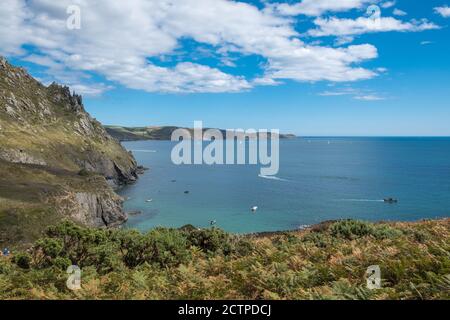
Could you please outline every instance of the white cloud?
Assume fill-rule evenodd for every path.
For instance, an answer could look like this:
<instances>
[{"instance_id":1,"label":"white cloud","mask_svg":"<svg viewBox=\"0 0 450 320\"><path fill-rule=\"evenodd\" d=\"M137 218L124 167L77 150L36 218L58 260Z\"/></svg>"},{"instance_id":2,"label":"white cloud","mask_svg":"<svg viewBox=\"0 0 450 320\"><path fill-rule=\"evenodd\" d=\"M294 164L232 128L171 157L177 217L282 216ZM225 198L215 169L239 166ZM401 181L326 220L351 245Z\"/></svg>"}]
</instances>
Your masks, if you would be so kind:
<instances>
[{"instance_id":1,"label":"white cloud","mask_svg":"<svg viewBox=\"0 0 450 320\"><path fill-rule=\"evenodd\" d=\"M279 14L293 16L297 15L318 16L328 12L343 12L348 11L352 9L359 9L374 3L379 0L310 0L303 0L300 2L295 4L279 3L274 4L273 7Z\"/></svg>"},{"instance_id":2,"label":"white cloud","mask_svg":"<svg viewBox=\"0 0 450 320\"><path fill-rule=\"evenodd\" d=\"M404 11L396 8L393 10L393 14L397 16L405 16L408 14Z\"/></svg>"},{"instance_id":3,"label":"white cloud","mask_svg":"<svg viewBox=\"0 0 450 320\"><path fill-rule=\"evenodd\" d=\"M308 34L312 36L350 36L359 35L367 33L395 31L406 32L417 32L427 30L438 29L439 27L433 23L424 20L420 21L403 22L391 17L382 17L378 19L374 19L367 17L360 17L356 19L351 19L333 17L329 18L315 18L314 23L318 28L308 31Z\"/></svg>"},{"instance_id":4,"label":"white cloud","mask_svg":"<svg viewBox=\"0 0 450 320\"><path fill-rule=\"evenodd\" d=\"M355 96L354 99L364 101L378 101L385 100L385 98L377 95L375 95L369 94L371 95L367 95Z\"/></svg>"},{"instance_id":5,"label":"white cloud","mask_svg":"<svg viewBox=\"0 0 450 320\"><path fill-rule=\"evenodd\" d=\"M179 0L157 1L133 0L112 2L108 0L89 1L83 0L3 0L0 10L0 54L17 56L21 53L24 59L46 67L50 76L87 93L87 85L93 82L90 75L95 74L130 88L154 92L182 93L187 92L235 92L249 89L256 85L277 85L284 79L299 81L355 81L375 77L376 72L357 66L360 62L378 57L376 47L367 44L345 48L332 48L319 45L309 45L300 40L299 35L294 29L292 20L246 3L222 0ZM218 55L224 55L217 65L227 64L229 54L240 55L256 55L267 61L262 68L263 78L248 79L235 74L228 74L215 67L194 63L191 58L182 57L177 61L158 61L158 57L170 57L181 49L183 39L191 39L208 47ZM81 30L70 30L66 28L66 9L69 4L78 4L81 8ZM99 83L90 93L95 95L103 90L108 90L110 86ZM24 44L36 48L27 54L21 49Z\"/></svg>"},{"instance_id":6,"label":"white cloud","mask_svg":"<svg viewBox=\"0 0 450 320\"><path fill-rule=\"evenodd\" d=\"M396 4L396 1L385 1L387 2L383 2L381 5L382 8L386 9L392 7Z\"/></svg>"},{"instance_id":7,"label":"white cloud","mask_svg":"<svg viewBox=\"0 0 450 320\"><path fill-rule=\"evenodd\" d=\"M352 98L353 99L363 101L378 101L385 100L385 98L380 95L366 90L353 88L351 87L344 87L346 88L342 88L331 91L325 91L318 94L321 96L328 97L347 96L351 96Z\"/></svg>"},{"instance_id":8,"label":"white cloud","mask_svg":"<svg viewBox=\"0 0 450 320\"><path fill-rule=\"evenodd\" d=\"M21 28L23 22L28 16L24 1L10 0L2 0L0 8L0 53L5 55L10 54L12 55L22 53L21 45L29 36L27 31Z\"/></svg>"},{"instance_id":9,"label":"white cloud","mask_svg":"<svg viewBox=\"0 0 450 320\"><path fill-rule=\"evenodd\" d=\"M345 88L343 89L332 91L325 91L318 94L321 96L330 97L338 96L342 96L359 94L359 91L355 90L357 89L349 88Z\"/></svg>"},{"instance_id":10,"label":"white cloud","mask_svg":"<svg viewBox=\"0 0 450 320\"><path fill-rule=\"evenodd\" d=\"M443 17L447 18L450 17L450 7L446 6L441 6L443 7L438 7L434 8L435 12L439 14Z\"/></svg>"},{"instance_id":11,"label":"white cloud","mask_svg":"<svg viewBox=\"0 0 450 320\"><path fill-rule=\"evenodd\" d=\"M93 97L97 97L101 95L105 92L113 89L113 87L112 86L108 86L102 83L98 84L91 84L87 85L83 84L74 84L70 85L70 88L75 92L84 96Z\"/></svg>"}]
</instances>

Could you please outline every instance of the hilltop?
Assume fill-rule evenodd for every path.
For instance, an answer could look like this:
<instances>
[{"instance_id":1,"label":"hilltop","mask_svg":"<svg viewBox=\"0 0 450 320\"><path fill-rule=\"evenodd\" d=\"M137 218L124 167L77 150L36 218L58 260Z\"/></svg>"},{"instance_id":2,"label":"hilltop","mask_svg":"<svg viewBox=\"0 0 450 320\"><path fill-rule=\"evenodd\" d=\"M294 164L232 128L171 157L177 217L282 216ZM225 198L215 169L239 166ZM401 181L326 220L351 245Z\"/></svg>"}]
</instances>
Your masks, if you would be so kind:
<instances>
[{"instance_id":1,"label":"hilltop","mask_svg":"<svg viewBox=\"0 0 450 320\"><path fill-rule=\"evenodd\" d=\"M128 219L122 208L122 199L115 194L112 188L133 182L138 178L136 160L113 138L108 134L100 123L94 119L85 111L81 96L70 92L69 88L54 83L46 87L29 75L25 69L12 66L5 58L0 57L0 244L21 241L28 241L50 223L67 217L88 226L112 226L120 224Z\"/></svg>"},{"instance_id":2,"label":"hilltop","mask_svg":"<svg viewBox=\"0 0 450 320\"><path fill-rule=\"evenodd\" d=\"M194 129L190 128L179 127L173 126L159 126L137 127L109 126L105 126L106 131L113 137L120 141L128 141L151 140L171 140L171 136L174 131L178 129L183 129L188 130L191 134L193 136ZM291 139L297 137L292 134L280 134L279 137L281 139ZM225 138L227 130L221 129L216 129L221 132ZM212 128L204 128L203 131L205 131Z\"/></svg>"}]
</instances>

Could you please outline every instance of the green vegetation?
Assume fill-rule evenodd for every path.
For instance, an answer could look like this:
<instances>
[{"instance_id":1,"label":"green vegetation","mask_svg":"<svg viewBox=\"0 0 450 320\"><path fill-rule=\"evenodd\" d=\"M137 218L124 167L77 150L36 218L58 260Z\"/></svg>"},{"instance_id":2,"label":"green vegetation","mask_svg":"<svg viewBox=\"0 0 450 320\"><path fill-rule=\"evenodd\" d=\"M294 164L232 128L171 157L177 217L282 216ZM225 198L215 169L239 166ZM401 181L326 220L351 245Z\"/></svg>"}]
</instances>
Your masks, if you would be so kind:
<instances>
[{"instance_id":1,"label":"green vegetation","mask_svg":"<svg viewBox=\"0 0 450 320\"><path fill-rule=\"evenodd\" d=\"M234 236L217 229L199 229L189 226L179 229L157 228L145 234L131 230L88 229L66 221L48 228L44 236L25 252L14 252L10 258L0 258L0 299L206 299L450 299L450 219L438 221L424 221L415 223L374 224L358 221L344 221L325 223L305 231L280 233L271 235ZM65 284L68 276L64 270L71 264L78 265L82 270L82 290L70 291ZM367 266L380 265L382 274L382 289L370 290L366 288L365 274Z\"/></svg>"},{"instance_id":2,"label":"green vegetation","mask_svg":"<svg viewBox=\"0 0 450 320\"><path fill-rule=\"evenodd\" d=\"M172 126L164 126L160 127L156 126L140 127L132 127L110 126L105 126L106 131L113 137L120 141L127 141L150 140L170 140L173 132L178 129L184 129L189 131L192 137L194 135L194 130L191 128L183 128ZM291 139L297 137L292 134L280 134L279 137L283 139ZM219 129L224 137L226 136L226 130ZM210 128L203 128L204 131Z\"/></svg>"},{"instance_id":3,"label":"green vegetation","mask_svg":"<svg viewBox=\"0 0 450 320\"><path fill-rule=\"evenodd\" d=\"M71 210L67 210L68 206L74 210L78 207L70 202L70 195L76 192L109 193L113 195L105 181L104 177L90 173L87 175L75 172L35 165L17 164L7 162L0 160L0 246L13 244L24 246L39 238L44 230L50 225L54 224L68 216Z\"/></svg>"},{"instance_id":4,"label":"green vegetation","mask_svg":"<svg viewBox=\"0 0 450 320\"><path fill-rule=\"evenodd\" d=\"M131 127L109 126L105 126L106 131L115 138L120 141L125 141L148 140L171 140L171 136L174 131L179 128L175 127Z\"/></svg>"},{"instance_id":5,"label":"green vegetation","mask_svg":"<svg viewBox=\"0 0 450 320\"><path fill-rule=\"evenodd\" d=\"M71 218L87 225L96 226L102 223L110 225L123 222L126 216L121 207L121 200L113 191L105 178L116 185L124 184L137 179L135 159L119 143L108 135L100 123L85 112L81 97L71 92L69 88L53 84L47 87L32 78L24 69L14 67L0 57L0 245L13 244L26 245L37 239L46 227L59 221L64 218ZM96 218L100 213L108 217L108 221Z\"/></svg>"}]
</instances>

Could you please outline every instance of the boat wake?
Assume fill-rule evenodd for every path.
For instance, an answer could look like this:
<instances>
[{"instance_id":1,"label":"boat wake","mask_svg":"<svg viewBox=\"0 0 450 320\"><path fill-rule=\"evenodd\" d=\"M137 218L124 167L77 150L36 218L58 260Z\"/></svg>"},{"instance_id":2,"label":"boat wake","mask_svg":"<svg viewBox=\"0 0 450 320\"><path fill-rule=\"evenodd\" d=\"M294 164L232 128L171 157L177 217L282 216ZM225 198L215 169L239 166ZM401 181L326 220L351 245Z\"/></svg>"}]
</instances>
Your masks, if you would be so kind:
<instances>
[{"instance_id":1,"label":"boat wake","mask_svg":"<svg viewBox=\"0 0 450 320\"><path fill-rule=\"evenodd\" d=\"M155 153L158 151L152 150L129 150L133 152L144 153Z\"/></svg>"},{"instance_id":2,"label":"boat wake","mask_svg":"<svg viewBox=\"0 0 450 320\"><path fill-rule=\"evenodd\" d=\"M382 199L378 200L374 199L341 199L339 200L337 201L357 202L386 202Z\"/></svg>"},{"instance_id":3,"label":"boat wake","mask_svg":"<svg viewBox=\"0 0 450 320\"><path fill-rule=\"evenodd\" d=\"M261 174L257 176L264 179L279 181L289 181L289 180L281 178L274 176L269 176L261 175Z\"/></svg>"}]
</instances>

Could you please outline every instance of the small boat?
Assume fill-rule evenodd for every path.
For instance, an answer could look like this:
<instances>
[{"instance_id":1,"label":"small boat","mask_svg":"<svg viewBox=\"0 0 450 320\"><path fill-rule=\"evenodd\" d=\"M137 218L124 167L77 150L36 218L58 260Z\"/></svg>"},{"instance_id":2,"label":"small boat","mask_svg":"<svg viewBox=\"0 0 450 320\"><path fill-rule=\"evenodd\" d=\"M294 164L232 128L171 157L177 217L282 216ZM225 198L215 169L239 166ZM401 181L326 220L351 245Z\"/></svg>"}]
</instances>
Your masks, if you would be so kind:
<instances>
[{"instance_id":1,"label":"small boat","mask_svg":"<svg viewBox=\"0 0 450 320\"><path fill-rule=\"evenodd\" d=\"M258 207L256 206L252 207L251 210L252 212L256 212L258 209Z\"/></svg>"},{"instance_id":2,"label":"small boat","mask_svg":"<svg viewBox=\"0 0 450 320\"><path fill-rule=\"evenodd\" d=\"M145 201L148 203L153 202L153 199L149 199Z\"/></svg>"},{"instance_id":3,"label":"small boat","mask_svg":"<svg viewBox=\"0 0 450 320\"><path fill-rule=\"evenodd\" d=\"M384 201L386 203L391 203L389 204L398 203L398 200L393 198L385 198Z\"/></svg>"},{"instance_id":4,"label":"small boat","mask_svg":"<svg viewBox=\"0 0 450 320\"><path fill-rule=\"evenodd\" d=\"M210 223L211 226L213 226L217 224L217 221L216 220L212 220Z\"/></svg>"}]
</instances>

